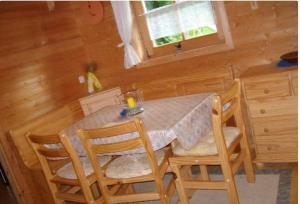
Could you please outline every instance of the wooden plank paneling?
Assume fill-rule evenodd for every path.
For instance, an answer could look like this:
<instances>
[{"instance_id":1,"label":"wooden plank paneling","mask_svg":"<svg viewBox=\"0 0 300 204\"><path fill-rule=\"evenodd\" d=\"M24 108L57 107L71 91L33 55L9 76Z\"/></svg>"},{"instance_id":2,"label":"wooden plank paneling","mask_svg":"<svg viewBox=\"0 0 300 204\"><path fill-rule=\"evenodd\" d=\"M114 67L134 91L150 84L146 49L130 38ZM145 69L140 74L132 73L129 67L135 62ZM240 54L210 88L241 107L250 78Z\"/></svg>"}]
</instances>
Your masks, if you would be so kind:
<instances>
[{"instance_id":1,"label":"wooden plank paneling","mask_svg":"<svg viewBox=\"0 0 300 204\"><path fill-rule=\"evenodd\" d=\"M19 156L11 139L7 134L8 130L64 105L80 97L87 95L86 87L78 83L78 76L85 73L84 65L87 63L87 57L79 28L73 12L73 6L68 2L61 2L55 5L55 11L49 12L45 2L0 2L0 67L0 124L2 125L4 133L0 135L0 139L6 159L3 165L8 172L9 177L19 201L30 204L37 204L42 202L46 204L53 203L48 188L41 171L32 171L25 167Z\"/></svg>"},{"instance_id":2,"label":"wooden plank paneling","mask_svg":"<svg viewBox=\"0 0 300 204\"><path fill-rule=\"evenodd\" d=\"M96 25L83 24L80 19L83 2L55 2L55 9L50 13L45 2L0 2L0 112L1 116L0 123L5 133L10 129L86 95L87 95L86 85L80 85L77 81L77 77L85 72L84 65L92 59L99 65L96 73L105 89L120 86L122 90L128 89L133 86L144 88L144 93L148 93L149 99L201 92L211 90L218 92L225 88L232 78L232 73L237 77L249 67L262 64L267 64L278 59L284 53L297 49L297 2L257 2L258 6L257 10L252 10L249 2L225 2L235 48L230 51L187 59L165 64L144 68L124 70L123 48L116 47L121 41L117 31L110 3L104 2L104 20ZM41 172L31 172L22 164L11 162L10 170L16 175L16 179L21 181L18 190L19 197L26 203L51 203L47 193ZM8 143L6 136L0 136L6 154L10 161L15 160L20 162L13 145Z\"/></svg>"}]
</instances>

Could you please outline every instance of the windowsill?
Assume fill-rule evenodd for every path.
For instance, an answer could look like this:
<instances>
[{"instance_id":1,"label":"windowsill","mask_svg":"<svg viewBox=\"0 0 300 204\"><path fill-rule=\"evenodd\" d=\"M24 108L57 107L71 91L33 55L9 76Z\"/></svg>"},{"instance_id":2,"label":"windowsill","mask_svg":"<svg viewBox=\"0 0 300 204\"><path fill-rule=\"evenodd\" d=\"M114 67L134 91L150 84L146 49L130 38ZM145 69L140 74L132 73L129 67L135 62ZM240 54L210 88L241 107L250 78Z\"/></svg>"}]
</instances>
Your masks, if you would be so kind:
<instances>
[{"instance_id":1,"label":"windowsill","mask_svg":"<svg viewBox=\"0 0 300 204\"><path fill-rule=\"evenodd\" d=\"M168 55L153 58L144 60L144 61L137 65L136 64L136 68L141 68L153 66L172 62L180 60L182 60L194 57L208 55L231 50L235 47L234 46L232 42L229 43L223 42L221 43L212 45L190 50L183 51Z\"/></svg>"}]
</instances>

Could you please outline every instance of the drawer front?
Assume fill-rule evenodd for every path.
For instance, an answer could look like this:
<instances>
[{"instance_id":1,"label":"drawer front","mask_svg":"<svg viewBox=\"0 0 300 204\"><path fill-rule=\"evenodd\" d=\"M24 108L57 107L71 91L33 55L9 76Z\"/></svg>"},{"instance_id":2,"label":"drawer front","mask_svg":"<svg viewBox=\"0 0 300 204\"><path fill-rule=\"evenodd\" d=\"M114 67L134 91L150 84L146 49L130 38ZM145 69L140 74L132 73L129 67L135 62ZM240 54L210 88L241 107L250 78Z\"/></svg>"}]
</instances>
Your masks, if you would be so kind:
<instances>
[{"instance_id":1,"label":"drawer front","mask_svg":"<svg viewBox=\"0 0 300 204\"><path fill-rule=\"evenodd\" d=\"M267 136L269 135L263 136L258 136L255 138L256 158L258 160L262 160L271 162L274 161L296 161L297 157L298 151L297 133L293 132L295 133L288 133L277 135Z\"/></svg>"},{"instance_id":2,"label":"drawer front","mask_svg":"<svg viewBox=\"0 0 300 204\"><path fill-rule=\"evenodd\" d=\"M248 102L248 106L250 114L252 118L261 117L270 117L275 116L290 115L294 115L298 113L298 101L297 97L293 96L290 96L286 97L281 97L269 99L253 100L249 100Z\"/></svg>"},{"instance_id":3,"label":"drawer front","mask_svg":"<svg viewBox=\"0 0 300 204\"><path fill-rule=\"evenodd\" d=\"M297 132L298 124L298 116L296 115L288 115L284 116L268 117L257 118L253 118L252 121L253 130L255 135L266 135L281 134L287 132Z\"/></svg>"},{"instance_id":4,"label":"drawer front","mask_svg":"<svg viewBox=\"0 0 300 204\"><path fill-rule=\"evenodd\" d=\"M246 96L249 99L255 99L259 98L287 96L291 95L290 90L288 77L281 77L275 80L260 82L249 82L244 85Z\"/></svg>"}]
</instances>

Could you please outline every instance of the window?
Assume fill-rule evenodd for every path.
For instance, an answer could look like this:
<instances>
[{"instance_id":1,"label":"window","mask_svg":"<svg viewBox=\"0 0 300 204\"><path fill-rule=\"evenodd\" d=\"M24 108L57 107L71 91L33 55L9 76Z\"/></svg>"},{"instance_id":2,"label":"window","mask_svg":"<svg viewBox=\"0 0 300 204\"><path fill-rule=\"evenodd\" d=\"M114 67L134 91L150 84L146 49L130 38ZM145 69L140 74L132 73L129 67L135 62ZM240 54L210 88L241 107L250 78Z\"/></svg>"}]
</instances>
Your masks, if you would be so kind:
<instances>
[{"instance_id":1,"label":"window","mask_svg":"<svg viewBox=\"0 0 300 204\"><path fill-rule=\"evenodd\" d=\"M182 59L194 56L212 53L227 50L233 47L225 10L223 2L199 1L171 0L165 1L147 1L133 2L133 6L139 29L146 53L147 58L145 62L152 64L156 61L165 62L172 61L178 59Z\"/></svg>"}]
</instances>

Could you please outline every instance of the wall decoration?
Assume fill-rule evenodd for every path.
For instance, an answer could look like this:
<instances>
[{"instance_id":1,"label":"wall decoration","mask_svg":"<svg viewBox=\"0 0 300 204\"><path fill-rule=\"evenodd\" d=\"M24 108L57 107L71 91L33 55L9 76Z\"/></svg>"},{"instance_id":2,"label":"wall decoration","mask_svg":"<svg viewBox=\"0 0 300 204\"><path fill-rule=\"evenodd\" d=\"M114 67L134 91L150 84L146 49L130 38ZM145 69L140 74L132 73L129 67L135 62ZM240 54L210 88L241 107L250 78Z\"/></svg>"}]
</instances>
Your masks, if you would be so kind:
<instances>
[{"instance_id":1,"label":"wall decoration","mask_svg":"<svg viewBox=\"0 0 300 204\"><path fill-rule=\"evenodd\" d=\"M104 10L102 2L96 1L85 1L87 2L82 2L81 15L82 23L84 24L95 25L99 23L103 20L103 16Z\"/></svg>"},{"instance_id":2,"label":"wall decoration","mask_svg":"<svg viewBox=\"0 0 300 204\"><path fill-rule=\"evenodd\" d=\"M95 71L97 66L96 63L92 63L94 62L87 64L87 75L88 87L88 91L89 93L93 93L93 92L102 90L103 88L100 82L97 77L96 78Z\"/></svg>"}]
</instances>

